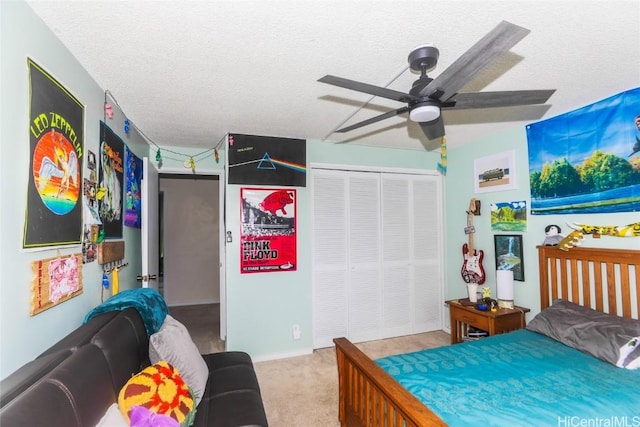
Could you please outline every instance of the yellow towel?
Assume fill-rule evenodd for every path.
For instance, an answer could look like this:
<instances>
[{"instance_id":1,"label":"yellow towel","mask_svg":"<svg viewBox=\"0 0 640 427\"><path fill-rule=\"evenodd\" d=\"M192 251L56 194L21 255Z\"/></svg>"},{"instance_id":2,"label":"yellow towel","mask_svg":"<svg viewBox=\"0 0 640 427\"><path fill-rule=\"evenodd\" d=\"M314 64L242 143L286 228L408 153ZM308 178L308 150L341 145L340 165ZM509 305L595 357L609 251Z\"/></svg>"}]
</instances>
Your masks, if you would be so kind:
<instances>
[{"instance_id":1,"label":"yellow towel","mask_svg":"<svg viewBox=\"0 0 640 427\"><path fill-rule=\"evenodd\" d=\"M114 267L112 275L112 295L116 295L119 291L119 286L118 269Z\"/></svg>"}]
</instances>

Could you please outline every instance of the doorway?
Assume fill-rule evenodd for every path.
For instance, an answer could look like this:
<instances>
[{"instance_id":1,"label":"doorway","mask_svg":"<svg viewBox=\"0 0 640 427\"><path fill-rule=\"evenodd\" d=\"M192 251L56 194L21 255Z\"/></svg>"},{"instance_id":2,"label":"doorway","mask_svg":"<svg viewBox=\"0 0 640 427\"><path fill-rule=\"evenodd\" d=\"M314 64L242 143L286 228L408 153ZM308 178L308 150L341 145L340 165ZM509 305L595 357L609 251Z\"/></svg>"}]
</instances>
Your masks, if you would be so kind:
<instances>
[{"instance_id":1,"label":"doorway","mask_svg":"<svg viewBox=\"0 0 640 427\"><path fill-rule=\"evenodd\" d=\"M201 175L161 173L159 177L159 187L161 196L160 223L160 255L162 292L171 311L183 313L191 311L198 316L187 316L183 318L213 317L207 324L221 324L221 315L224 311L222 305L224 293L224 277L222 269L223 265L224 251L221 235L224 225L221 207L221 194L224 190L219 175ZM217 340L226 337L221 326L212 339ZM212 343L195 343L208 348ZM198 335L197 331L190 330L191 335ZM189 330L189 322L184 322Z\"/></svg>"}]
</instances>

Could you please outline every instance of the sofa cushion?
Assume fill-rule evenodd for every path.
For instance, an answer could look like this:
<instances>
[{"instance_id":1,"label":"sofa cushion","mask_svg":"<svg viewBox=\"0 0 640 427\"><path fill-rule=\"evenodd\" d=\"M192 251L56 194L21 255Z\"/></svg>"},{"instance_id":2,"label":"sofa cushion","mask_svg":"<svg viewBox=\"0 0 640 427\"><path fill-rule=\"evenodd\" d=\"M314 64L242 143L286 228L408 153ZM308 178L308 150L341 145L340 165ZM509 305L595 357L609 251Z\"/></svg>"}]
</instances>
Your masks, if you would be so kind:
<instances>
[{"instance_id":1,"label":"sofa cushion","mask_svg":"<svg viewBox=\"0 0 640 427\"><path fill-rule=\"evenodd\" d=\"M113 389L108 365L100 349L92 344L87 344L73 353L43 378L30 387L18 397L6 404L0 411L0 425L15 427L32 427L36 426L59 427L76 427L95 426L112 403L116 401L116 395Z\"/></svg>"},{"instance_id":2,"label":"sofa cushion","mask_svg":"<svg viewBox=\"0 0 640 427\"><path fill-rule=\"evenodd\" d=\"M257 379L251 359L247 353L238 351L231 351L202 355L209 369L209 377L204 398L198 407L194 427L215 426L268 426Z\"/></svg>"},{"instance_id":3,"label":"sofa cushion","mask_svg":"<svg viewBox=\"0 0 640 427\"><path fill-rule=\"evenodd\" d=\"M93 318L88 322L75 329L66 336L39 355L38 357L42 357L64 350L69 350L74 351L78 348L90 342L95 333L98 331L111 321L119 312L107 312Z\"/></svg>"},{"instance_id":4,"label":"sofa cushion","mask_svg":"<svg viewBox=\"0 0 640 427\"><path fill-rule=\"evenodd\" d=\"M238 390L222 394L212 397L206 396L198 407L197 416L193 427L220 426L261 426L266 427L268 424L264 410L260 393L254 390Z\"/></svg>"},{"instance_id":5,"label":"sofa cushion","mask_svg":"<svg viewBox=\"0 0 640 427\"><path fill-rule=\"evenodd\" d=\"M207 387L206 395L213 397L217 395L226 393L237 390L252 390L260 393L257 377L253 368L247 365L236 365L217 369L209 374L209 381Z\"/></svg>"},{"instance_id":6,"label":"sofa cushion","mask_svg":"<svg viewBox=\"0 0 640 427\"><path fill-rule=\"evenodd\" d=\"M26 364L0 382L0 408L19 395L36 382L46 375L56 366L72 354L70 349L58 351L38 358Z\"/></svg>"},{"instance_id":7,"label":"sofa cushion","mask_svg":"<svg viewBox=\"0 0 640 427\"><path fill-rule=\"evenodd\" d=\"M114 390L119 391L124 384L134 375L149 364L147 356L141 359L140 346L148 350L148 338L142 321L136 310L130 309L122 312L95 334L91 341L102 350L110 368Z\"/></svg>"},{"instance_id":8,"label":"sofa cushion","mask_svg":"<svg viewBox=\"0 0 640 427\"><path fill-rule=\"evenodd\" d=\"M169 416L177 421L184 427L192 425L195 414L195 404L191 391L180 375L178 370L165 361L162 361L144 369L129 380L120 391L118 398L118 405L122 413L130 420L132 410L134 406L142 406L156 413Z\"/></svg>"},{"instance_id":9,"label":"sofa cushion","mask_svg":"<svg viewBox=\"0 0 640 427\"><path fill-rule=\"evenodd\" d=\"M177 368L187 384L193 391L195 401L197 406L204 394L209 372L207 365L192 340L185 326L171 316L167 315L163 324L159 331L150 337L149 356L151 363L157 363L160 361L166 361Z\"/></svg>"}]
</instances>

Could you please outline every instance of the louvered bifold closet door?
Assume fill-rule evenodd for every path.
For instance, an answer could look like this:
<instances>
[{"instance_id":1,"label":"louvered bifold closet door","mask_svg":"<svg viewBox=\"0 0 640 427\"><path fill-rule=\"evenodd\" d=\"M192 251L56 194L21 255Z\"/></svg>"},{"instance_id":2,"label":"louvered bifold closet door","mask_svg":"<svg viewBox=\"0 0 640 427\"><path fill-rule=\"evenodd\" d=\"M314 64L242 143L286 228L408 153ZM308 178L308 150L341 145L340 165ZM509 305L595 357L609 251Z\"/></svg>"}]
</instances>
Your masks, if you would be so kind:
<instances>
[{"instance_id":1,"label":"louvered bifold closet door","mask_svg":"<svg viewBox=\"0 0 640 427\"><path fill-rule=\"evenodd\" d=\"M441 187L439 178L435 176L413 176L411 180L410 197L412 201L411 205L412 227L412 275L414 282L412 293L412 313L413 333L417 333L438 330L442 329L444 264L442 255L443 249L442 235L444 226Z\"/></svg>"},{"instance_id":2,"label":"louvered bifold closet door","mask_svg":"<svg viewBox=\"0 0 640 427\"><path fill-rule=\"evenodd\" d=\"M382 338L406 335L412 333L412 306L411 295L413 278L412 273L412 237L410 180L406 175L394 174L382 174L382 227L383 243L382 247L383 261L383 295Z\"/></svg>"},{"instance_id":3,"label":"louvered bifold closet door","mask_svg":"<svg viewBox=\"0 0 640 427\"><path fill-rule=\"evenodd\" d=\"M342 171L336 171L315 169L312 174L313 208L313 282L312 286L313 324L313 347L318 348L333 346L333 338L348 336L348 290L347 201L347 175Z\"/></svg>"},{"instance_id":4,"label":"louvered bifold closet door","mask_svg":"<svg viewBox=\"0 0 640 427\"><path fill-rule=\"evenodd\" d=\"M355 342L367 341L380 338L382 311L381 267L380 200L380 177L379 173L355 172L348 172L348 206L349 228L348 232L349 258L349 339Z\"/></svg>"}]
</instances>

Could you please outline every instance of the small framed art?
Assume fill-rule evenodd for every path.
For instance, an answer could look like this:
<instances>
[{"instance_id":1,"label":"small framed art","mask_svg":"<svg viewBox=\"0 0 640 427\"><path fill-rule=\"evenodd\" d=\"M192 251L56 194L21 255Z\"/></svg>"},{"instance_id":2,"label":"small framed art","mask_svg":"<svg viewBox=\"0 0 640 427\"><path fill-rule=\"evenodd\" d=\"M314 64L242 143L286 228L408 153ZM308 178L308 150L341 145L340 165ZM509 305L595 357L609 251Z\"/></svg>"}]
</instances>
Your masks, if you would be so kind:
<instances>
[{"instance_id":1,"label":"small framed art","mask_svg":"<svg viewBox=\"0 0 640 427\"><path fill-rule=\"evenodd\" d=\"M524 271L523 244L522 235L494 235L495 257L496 270L512 270L514 273L514 280L520 281L524 281Z\"/></svg>"},{"instance_id":2,"label":"small framed art","mask_svg":"<svg viewBox=\"0 0 640 427\"><path fill-rule=\"evenodd\" d=\"M480 158L474 160L474 181L475 193L481 193L516 189L515 150L511 150L493 155Z\"/></svg>"}]
</instances>

